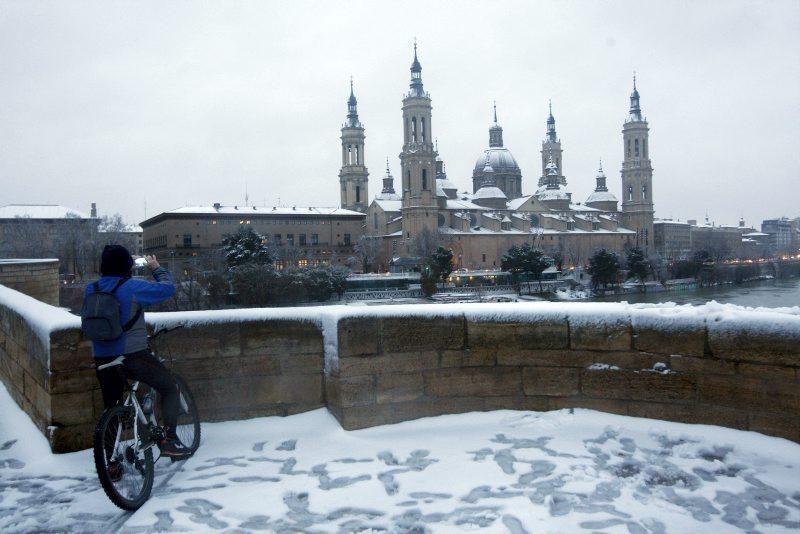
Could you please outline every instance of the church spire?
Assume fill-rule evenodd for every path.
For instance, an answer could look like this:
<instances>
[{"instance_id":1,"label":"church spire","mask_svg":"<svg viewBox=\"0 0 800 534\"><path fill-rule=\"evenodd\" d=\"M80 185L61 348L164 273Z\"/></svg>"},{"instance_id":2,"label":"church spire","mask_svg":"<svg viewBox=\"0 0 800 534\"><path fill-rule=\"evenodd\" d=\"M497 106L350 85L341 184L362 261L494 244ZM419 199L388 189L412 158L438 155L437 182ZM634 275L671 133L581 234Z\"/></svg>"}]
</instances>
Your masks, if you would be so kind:
<instances>
[{"instance_id":1,"label":"church spire","mask_svg":"<svg viewBox=\"0 0 800 534\"><path fill-rule=\"evenodd\" d=\"M425 97L421 75L422 68L417 56L417 46L416 39L415 37L414 46L414 58L411 67L411 79L409 96Z\"/></svg>"},{"instance_id":2,"label":"church spire","mask_svg":"<svg viewBox=\"0 0 800 534\"><path fill-rule=\"evenodd\" d=\"M553 160L552 153L552 149L549 155L549 159L548 163L546 167L547 177L547 189L559 189L560 186L560 182L556 165Z\"/></svg>"},{"instance_id":3,"label":"church spire","mask_svg":"<svg viewBox=\"0 0 800 534\"><path fill-rule=\"evenodd\" d=\"M489 140L489 144L490 148L498 148L503 147L502 127L498 123L496 107L496 101L493 106L494 122L489 131L490 135Z\"/></svg>"},{"instance_id":4,"label":"church spire","mask_svg":"<svg viewBox=\"0 0 800 534\"><path fill-rule=\"evenodd\" d=\"M548 101L549 107L549 115L547 121L547 137L549 141L554 143L557 142L557 136L555 126L555 121L554 117L552 113L552 104L550 100Z\"/></svg>"},{"instance_id":5,"label":"church spire","mask_svg":"<svg viewBox=\"0 0 800 534\"><path fill-rule=\"evenodd\" d=\"M633 80L633 90L630 97L630 108L629 112L631 121L636 121L640 122L643 120L642 118L639 99L640 97L638 91L636 87L636 75L634 71Z\"/></svg>"},{"instance_id":6,"label":"church spire","mask_svg":"<svg viewBox=\"0 0 800 534\"><path fill-rule=\"evenodd\" d=\"M389 165L389 160L387 156L386 163L386 172L383 178L383 185L382 194L389 194L394 195L395 193L393 182L393 177L390 172Z\"/></svg>"},{"instance_id":7,"label":"church spire","mask_svg":"<svg viewBox=\"0 0 800 534\"><path fill-rule=\"evenodd\" d=\"M606 184L606 177L603 170L602 165L602 161L601 159L597 175L596 176L596 187L595 192L607 192L608 190Z\"/></svg>"},{"instance_id":8,"label":"church spire","mask_svg":"<svg viewBox=\"0 0 800 534\"><path fill-rule=\"evenodd\" d=\"M358 117L357 108L357 101L355 95L354 96L353 79L351 75L350 82L350 86L351 92L348 101L348 110L346 126L349 127L356 128L361 127Z\"/></svg>"}]
</instances>

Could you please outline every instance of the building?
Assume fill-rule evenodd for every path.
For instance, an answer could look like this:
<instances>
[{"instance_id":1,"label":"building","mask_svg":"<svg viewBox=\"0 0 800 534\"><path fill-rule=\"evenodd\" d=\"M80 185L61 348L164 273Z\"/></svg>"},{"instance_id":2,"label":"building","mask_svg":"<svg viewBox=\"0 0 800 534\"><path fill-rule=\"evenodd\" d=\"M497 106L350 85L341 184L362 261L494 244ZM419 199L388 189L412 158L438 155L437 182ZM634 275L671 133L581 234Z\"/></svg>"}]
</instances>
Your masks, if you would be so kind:
<instances>
[{"instance_id":1,"label":"building","mask_svg":"<svg viewBox=\"0 0 800 534\"><path fill-rule=\"evenodd\" d=\"M339 208L230 206L215 204L211 206L184 207L156 215L142 222L144 254L156 254L161 263L174 271L209 267L218 259L224 237L237 232L239 228L248 226L267 238L276 256L276 268L281 269L288 267L304 267L320 264L346 264L355 253L354 246L363 235L364 213Z\"/></svg>"},{"instance_id":2,"label":"building","mask_svg":"<svg viewBox=\"0 0 800 534\"><path fill-rule=\"evenodd\" d=\"M655 220L653 225L654 231L654 249L656 253L665 260L670 261L685 259L691 256L692 251L691 240L691 227L688 222L675 221L670 219L665 219L661 220Z\"/></svg>"},{"instance_id":3,"label":"building","mask_svg":"<svg viewBox=\"0 0 800 534\"><path fill-rule=\"evenodd\" d=\"M348 101L348 112L346 121L343 125L341 131L342 157L342 166L339 174L340 182L341 206L345 209L354 211L365 212L368 205L368 171L364 163L364 156L365 139L364 128L359 120L357 110L357 102L353 89L353 84L351 78L351 92Z\"/></svg>"},{"instance_id":4,"label":"building","mask_svg":"<svg viewBox=\"0 0 800 534\"><path fill-rule=\"evenodd\" d=\"M764 220L761 225L761 232L769 236L768 240L769 246L774 253L796 253L798 250L798 231L796 221L785 217L773 219Z\"/></svg>"},{"instance_id":5,"label":"building","mask_svg":"<svg viewBox=\"0 0 800 534\"><path fill-rule=\"evenodd\" d=\"M608 189L602 164L596 177L597 187L584 204L574 202L563 173L563 149L555 129L555 120L550 107L545 138L542 144L542 176L534 193L523 195L523 173L504 141L495 105L488 146L480 152L472 172L472 192L457 193L457 187L448 179L434 140L431 99L423 87L422 70L415 44L410 86L402 102L403 140L400 156L400 193L396 194L388 163L382 193L371 202L367 210L366 233L382 242L381 258L375 265L387 271L391 263L423 258L438 245L452 248L457 268L492 269L500 267L502 257L512 245L527 243L554 255L560 255L568 266L584 265L596 250L603 248L622 253L625 248L638 245L648 252L653 246L652 168L647 147L648 125L642 116L635 82L628 116L623 127L623 145L631 145L622 166L622 184L627 193L619 211L617 198Z\"/></svg>"},{"instance_id":6,"label":"building","mask_svg":"<svg viewBox=\"0 0 800 534\"><path fill-rule=\"evenodd\" d=\"M0 207L0 257L9 258L58 258L60 262L60 274L81 277L92 275L95 271L99 243L97 235L98 219L95 205L92 204L90 215L64 206L52 204L11 204Z\"/></svg>"},{"instance_id":7,"label":"building","mask_svg":"<svg viewBox=\"0 0 800 534\"><path fill-rule=\"evenodd\" d=\"M744 226L724 225L717 225L706 217L704 223L699 223L695 220L689 220L692 253L704 251L708 253L710 257L716 260L738 258L743 255L742 244Z\"/></svg>"}]
</instances>

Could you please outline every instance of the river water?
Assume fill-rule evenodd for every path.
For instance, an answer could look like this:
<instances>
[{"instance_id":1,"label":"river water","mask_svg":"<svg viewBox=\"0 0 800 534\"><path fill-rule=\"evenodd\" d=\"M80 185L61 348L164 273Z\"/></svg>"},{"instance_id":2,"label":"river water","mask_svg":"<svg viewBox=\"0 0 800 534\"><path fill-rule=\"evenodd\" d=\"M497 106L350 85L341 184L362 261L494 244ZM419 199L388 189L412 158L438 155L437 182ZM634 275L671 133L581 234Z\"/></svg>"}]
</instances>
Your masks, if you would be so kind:
<instances>
[{"instance_id":1,"label":"river water","mask_svg":"<svg viewBox=\"0 0 800 534\"><path fill-rule=\"evenodd\" d=\"M770 280L751 282L735 285L726 285L709 288L651 293L633 293L590 299L594 301L626 301L630 303L649 303L672 302L679 304L700 305L712 300L722 303L730 303L744 306L761 307L781 307L800 306L800 277L781 280Z\"/></svg>"}]
</instances>

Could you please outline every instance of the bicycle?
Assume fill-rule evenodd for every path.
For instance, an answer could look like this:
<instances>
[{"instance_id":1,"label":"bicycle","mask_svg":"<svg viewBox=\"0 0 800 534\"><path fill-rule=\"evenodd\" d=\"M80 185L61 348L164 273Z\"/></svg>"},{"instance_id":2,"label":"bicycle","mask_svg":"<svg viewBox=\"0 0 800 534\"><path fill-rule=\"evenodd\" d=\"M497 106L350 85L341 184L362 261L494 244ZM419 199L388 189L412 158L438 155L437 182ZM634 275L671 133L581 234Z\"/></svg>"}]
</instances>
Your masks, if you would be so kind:
<instances>
[{"instance_id":1,"label":"bicycle","mask_svg":"<svg viewBox=\"0 0 800 534\"><path fill-rule=\"evenodd\" d=\"M135 381L129 384L124 394L122 403L105 410L98 421L94 434L94 457L96 470L102 486L109 499L120 508L131 511L138 509L149 499L154 479L154 466L160 456L154 460L153 449L159 450L156 444L165 437L163 425L159 424L160 414L157 408L160 404L156 391L152 389L139 398L140 382ZM196 404L190 390L183 379L174 373L171 373L179 389L180 409L176 433L190 453L184 458L170 458L174 462L188 458L196 452L200 442L200 424ZM122 365L125 356L121 356L97 369ZM152 340L162 333L183 327L183 324L170 329L162 328L148 338Z\"/></svg>"}]
</instances>

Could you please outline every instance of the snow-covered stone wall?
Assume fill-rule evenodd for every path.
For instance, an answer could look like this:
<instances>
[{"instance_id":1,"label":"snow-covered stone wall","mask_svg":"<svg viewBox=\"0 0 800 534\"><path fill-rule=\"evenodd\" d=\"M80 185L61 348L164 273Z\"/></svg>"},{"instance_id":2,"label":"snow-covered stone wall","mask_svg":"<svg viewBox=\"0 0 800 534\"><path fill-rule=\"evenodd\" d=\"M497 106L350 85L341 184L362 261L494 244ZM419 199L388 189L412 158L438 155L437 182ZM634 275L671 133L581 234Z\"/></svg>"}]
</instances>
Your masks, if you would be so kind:
<instances>
[{"instance_id":1,"label":"snow-covered stone wall","mask_svg":"<svg viewBox=\"0 0 800 534\"><path fill-rule=\"evenodd\" d=\"M59 259L14 259L12 260L0 260L0 284L28 295L41 301L55 306L59 305Z\"/></svg>"},{"instance_id":2,"label":"snow-covered stone wall","mask_svg":"<svg viewBox=\"0 0 800 534\"><path fill-rule=\"evenodd\" d=\"M503 409L546 410L580 406L620 414L753 430L800 442L800 308L752 309L713 303L701 306L559 303L425 305L360 307L340 306L147 314L150 327L184 326L159 336L154 347L193 387L204 421L299 413L326 405L347 430L442 414ZM88 344L80 338L78 317L5 288L0 288L0 376L16 401L50 439L52 449L61 452L90 447L93 426L103 409Z\"/></svg>"}]
</instances>

